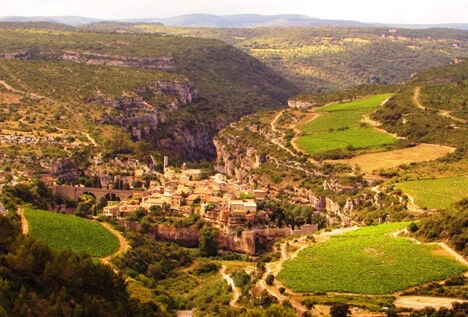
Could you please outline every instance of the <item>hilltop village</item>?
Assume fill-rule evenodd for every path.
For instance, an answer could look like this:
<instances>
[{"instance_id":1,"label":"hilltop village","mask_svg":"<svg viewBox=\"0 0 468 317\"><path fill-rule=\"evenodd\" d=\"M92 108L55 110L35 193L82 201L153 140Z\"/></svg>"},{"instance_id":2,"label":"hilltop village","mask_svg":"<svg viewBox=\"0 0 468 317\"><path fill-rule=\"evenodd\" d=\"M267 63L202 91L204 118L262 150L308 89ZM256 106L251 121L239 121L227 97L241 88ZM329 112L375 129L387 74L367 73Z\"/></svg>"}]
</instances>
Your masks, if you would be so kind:
<instances>
[{"instance_id":1,"label":"hilltop village","mask_svg":"<svg viewBox=\"0 0 468 317\"><path fill-rule=\"evenodd\" d=\"M144 209L146 213L155 212L162 212L171 217L182 219L193 216L203 220L207 224L219 230L220 244L225 250L244 252L250 254L256 254L260 253L258 239L262 240L266 249L279 237L297 234L309 234L318 230L318 225L303 225L295 230L288 227L280 228L272 227L268 218L267 210L259 210L258 206L268 198L268 190L261 188L253 188L249 185L231 181L222 174L218 173L213 176L206 176L202 170L186 168L185 163L179 170L165 165L163 174L160 175L160 183L151 182L150 189L143 191L134 191L131 198L120 201L109 201L103 210L103 215L115 219L121 225L128 229L139 230L139 224L128 219L131 215ZM157 224L152 226L150 232L157 240L175 241L187 246L195 246L197 242L198 232L197 228L184 226Z\"/></svg>"},{"instance_id":2,"label":"hilltop village","mask_svg":"<svg viewBox=\"0 0 468 317\"><path fill-rule=\"evenodd\" d=\"M157 185L153 183L150 190L134 192L131 199L117 202L111 201L103 210L104 215L119 219L125 218L137 210L143 208L148 211L153 207L172 212L173 214L180 213L186 216L192 214L198 214L221 229L231 230L238 225L243 225L251 227L263 222L265 214L257 211L257 202L265 200L267 191L260 189L251 190L242 184L229 182L221 173L207 178L200 169L187 169L184 164L180 171L170 167L164 168L164 173L161 178L161 184Z\"/></svg>"}]
</instances>

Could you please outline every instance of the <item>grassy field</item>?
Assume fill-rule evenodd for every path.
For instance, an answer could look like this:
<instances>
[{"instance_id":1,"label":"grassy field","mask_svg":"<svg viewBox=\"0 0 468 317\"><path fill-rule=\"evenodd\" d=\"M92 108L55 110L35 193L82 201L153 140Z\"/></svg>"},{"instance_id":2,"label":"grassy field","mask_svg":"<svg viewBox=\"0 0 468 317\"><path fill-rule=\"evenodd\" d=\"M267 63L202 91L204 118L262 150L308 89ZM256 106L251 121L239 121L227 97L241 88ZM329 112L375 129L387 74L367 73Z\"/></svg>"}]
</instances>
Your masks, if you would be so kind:
<instances>
[{"instance_id":1,"label":"grassy field","mask_svg":"<svg viewBox=\"0 0 468 317\"><path fill-rule=\"evenodd\" d=\"M54 249L58 250L69 249L75 252L82 253L86 253L94 257L101 257L109 255L115 252L119 246L119 240L99 223L73 216L70 216L57 213L31 209L25 209L25 216L29 224L29 231L32 236L46 243Z\"/></svg>"},{"instance_id":2,"label":"grassy field","mask_svg":"<svg viewBox=\"0 0 468 317\"><path fill-rule=\"evenodd\" d=\"M388 98L392 96L392 94L380 94L376 95L363 99L357 100L350 102L332 104L322 107L317 110L319 112L348 111L350 110L367 109L374 109L380 105L384 101Z\"/></svg>"},{"instance_id":3,"label":"grassy field","mask_svg":"<svg viewBox=\"0 0 468 317\"><path fill-rule=\"evenodd\" d=\"M397 187L413 197L417 205L422 208L426 207L430 209L444 209L448 207L452 204L468 196L467 187L468 189L468 177L464 176L460 177L455 177L435 179L428 179L415 181L405 182L397 184Z\"/></svg>"},{"instance_id":4,"label":"grassy field","mask_svg":"<svg viewBox=\"0 0 468 317\"><path fill-rule=\"evenodd\" d=\"M361 126L360 120L362 117L370 112L368 109L355 109L357 110L343 111L338 111L327 113L325 113L321 116L307 123L298 126L298 129L304 134L312 134L332 131L334 130L346 128L352 129L353 128L357 128Z\"/></svg>"},{"instance_id":5,"label":"grassy field","mask_svg":"<svg viewBox=\"0 0 468 317\"><path fill-rule=\"evenodd\" d=\"M395 138L388 134L369 128L358 128L349 130L329 132L330 133L320 133L299 138L296 142L303 149L308 153L312 154L316 154L335 149L360 148L380 147L391 144L395 142Z\"/></svg>"},{"instance_id":6,"label":"grassy field","mask_svg":"<svg viewBox=\"0 0 468 317\"><path fill-rule=\"evenodd\" d=\"M459 274L468 269L450 258L434 254L439 247L435 245L419 245L406 238L393 236L389 234L406 227L409 223L393 223L378 226L368 227L342 235L333 237L325 242L314 245L300 252L295 259L284 263L284 268L278 277L286 286L297 292L333 292L375 294L387 294L416 285L431 281L439 280Z\"/></svg>"},{"instance_id":7,"label":"grassy field","mask_svg":"<svg viewBox=\"0 0 468 317\"><path fill-rule=\"evenodd\" d=\"M319 117L298 127L304 136L297 140L297 145L309 154L317 154L336 149L348 149L359 148L380 147L395 143L397 139L388 134L376 130L361 122L362 117L374 111L391 94L381 94L352 102L335 104L328 105L317 109L316 112L324 114Z\"/></svg>"}]
</instances>

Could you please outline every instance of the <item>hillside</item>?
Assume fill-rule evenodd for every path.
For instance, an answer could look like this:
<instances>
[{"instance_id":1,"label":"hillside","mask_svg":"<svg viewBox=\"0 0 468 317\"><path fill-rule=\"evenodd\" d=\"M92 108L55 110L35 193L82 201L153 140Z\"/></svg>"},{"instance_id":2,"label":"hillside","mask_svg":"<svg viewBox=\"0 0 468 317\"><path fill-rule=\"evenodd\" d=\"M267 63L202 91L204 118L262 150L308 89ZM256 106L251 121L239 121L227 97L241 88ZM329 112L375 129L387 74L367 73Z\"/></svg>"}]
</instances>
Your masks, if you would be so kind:
<instances>
[{"instance_id":1,"label":"hillside","mask_svg":"<svg viewBox=\"0 0 468 317\"><path fill-rule=\"evenodd\" d=\"M468 113L466 109L468 89L468 61L460 60L457 64L424 71L419 73L410 80L406 85L402 87L400 93L375 114L374 118L383 123L382 127L391 132L407 138L414 142L424 142L441 144L458 148L453 157L467 159L467 131Z\"/></svg>"},{"instance_id":2,"label":"hillside","mask_svg":"<svg viewBox=\"0 0 468 317\"><path fill-rule=\"evenodd\" d=\"M414 206L415 198L400 189L398 183L415 180L436 179L433 185L422 188L421 197L432 197L431 192L449 182L462 184L468 172L466 153L467 143L466 92L466 61L450 66L423 71L404 84L388 86L369 86L320 95L315 94L299 96L289 102L290 108L252 115L222 131L215 141L218 152L218 170L236 178L274 188L280 197L287 195L288 199L307 202L319 209L340 217L342 222L351 221L368 224L388 218L394 221L419 217L425 212L422 208L429 205ZM387 142L380 149L355 146L351 137L352 127L383 133L388 137L398 137L397 143ZM335 139L321 143L328 151L318 156L314 151L319 151L319 145L315 144L311 155L295 145L296 140L307 139L307 126ZM394 94L392 98L370 111L342 111L355 106L359 107L370 96L385 92ZM444 194L445 207L464 198L455 186L450 186ZM349 138L332 148L338 134L347 134ZM419 91L418 101L425 102L422 110L415 100L414 91ZM378 167L369 169L366 164L380 162ZM357 141L362 142L372 140L361 135ZM334 110L333 117L322 112ZM336 104L318 107L331 102ZM324 197L328 199L325 205Z\"/></svg>"},{"instance_id":3,"label":"hillside","mask_svg":"<svg viewBox=\"0 0 468 317\"><path fill-rule=\"evenodd\" d=\"M106 157L131 154L148 163L150 152L159 161L165 153L173 159L200 161L213 159L215 153L211 140L218 130L245 115L259 110L279 108L297 89L258 61L233 47L216 40L174 37L170 36L123 34L106 34L20 27L14 28L9 24L0 29L0 51L1 101L4 106L0 115L0 128L8 141L2 145L8 157L24 156L48 159L54 159L72 156L80 164L86 163L82 155L89 158L100 151ZM14 145L29 143L31 147L18 147Z\"/></svg>"},{"instance_id":4,"label":"hillside","mask_svg":"<svg viewBox=\"0 0 468 317\"><path fill-rule=\"evenodd\" d=\"M410 29L355 27L346 26L340 27L327 26L305 27L220 28L188 28L161 26L149 24L120 25L111 24L107 26L106 31L114 31L122 29L127 31L221 39L226 42L257 58L306 92L320 92L343 89L363 84L382 84L397 83L405 80L419 70L449 64L454 58L468 56L468 31L444 29L432 29L420 30ZM83 27L88 30L94 30L93 24ZM104 28L104 24L97 24L100 29Z\"/></svg>"}]
</instances>

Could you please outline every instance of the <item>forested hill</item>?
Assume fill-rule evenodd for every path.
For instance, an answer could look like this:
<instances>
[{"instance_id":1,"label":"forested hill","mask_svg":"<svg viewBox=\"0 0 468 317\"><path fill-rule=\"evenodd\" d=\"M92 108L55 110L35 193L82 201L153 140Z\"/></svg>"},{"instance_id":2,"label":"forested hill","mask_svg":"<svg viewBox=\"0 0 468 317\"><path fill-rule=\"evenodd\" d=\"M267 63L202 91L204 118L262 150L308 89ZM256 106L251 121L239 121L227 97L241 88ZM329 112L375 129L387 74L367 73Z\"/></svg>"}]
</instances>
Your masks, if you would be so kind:
<instances>
[{"instance_id":1,"label":"forested hill","mask_svg":"<svg viewBox=\"0 0 468 317\"><path fill-rule=\"evenodd\" d=\"M298 92L297 88L255 59L235 48L218 40L143 34L115 34L51 29L26 27L23 23L17 28L12 24L0 25L0 76L13 91L40 97L52 104L48 111L60 112L60 123L49 124L61 128L72 128L88 132L112 154L133 152L133 146L128 137L114 131L117 125L135 140L145 141L165 153L176 157L193 160L205 160L214 158L214 148L211 141L217 131L243 115L265 109L273 109L284 105L288 97ZM39 129L37 122L23 122L32 130ZM46 120L55 114L41 114ZM74 110L70 111L60 111L59 107ZM112 140L121 135L118 143ZM37 112L32 108L31 115Z\"/></svg>"}]
</instances>

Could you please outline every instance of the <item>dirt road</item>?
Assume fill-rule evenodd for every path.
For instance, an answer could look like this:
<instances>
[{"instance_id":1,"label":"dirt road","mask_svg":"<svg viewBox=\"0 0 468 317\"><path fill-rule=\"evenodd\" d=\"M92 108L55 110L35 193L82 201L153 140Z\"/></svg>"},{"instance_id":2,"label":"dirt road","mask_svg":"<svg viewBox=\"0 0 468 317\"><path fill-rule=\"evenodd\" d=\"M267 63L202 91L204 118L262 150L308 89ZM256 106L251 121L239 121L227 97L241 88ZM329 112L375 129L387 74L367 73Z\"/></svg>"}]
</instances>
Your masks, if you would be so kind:
<instances>
[{"instance_id":1,"label":"dirt road","mask_svg":"<svg viewBox=\"0 0 468 317\"><path fill-rule=\"evenodd\" d=\"M417 86L414 90L413 95L413 101L418 108L424 111L427 110L435 110L439 116L448 118L461 123L467 123L468 121L464 119L453 116L450 111L442 109L430 108L426 107L421 103L420 99L421 87Z\"/></svg>"},{"instance_id":2,"label":"dirt road","mask_svg":"<svg viewBox=\"0 0 468 317\"><path fill-rule=\"evenodd\" d=\"M468 302L468 301L459 299L439 297L412 296L399 296L394 303L396 307L418 309L422 309L429 306L437 309L444 308L452 308L452 303L457 302Z\"/></svg>"},{"instance_id":3,"label":"dirt road","mask_svg":"<svg viewBox=\"0 0 468 317\"><path fill-rule=\"evenodd\" d=\"M236 287L234 282L230 275L228 274L226 274L226 267L227 266L223 265L220 271L221 274L223 278L227 283L227 284L231 286L233 293L233 298L230 302L229 305L232 307L238 308L240 307L237 303L237 302L239 299L241 294L240 289Z\"/></svg>"},{"instance_id":4,"label":"dirt road","mask_svg":"<svg viewBox=\"0 0 468 317\"><path fill-rule=\"evenodd\" d=\"M119 231L115 230L109 223L101 222L102 225L119 239L119 249L114 253L113 254L106 257L100 259L102 263L110 265L110 260L114 257L120 254L124 254L131 247Z\"/></svg>"},{"instance_id":5,"label":"dirt road","mask_svg":"<svg viewBox=\"0 0 468 317\"><path fill-rule=\"evenodd\" d=\"M25 235L29 234L29 225L27 220L25 216L24 215L24 210L21 208L19 208L18 211L18 215L20 216L21 224L21 229L23 234Z\"/></svg>"}]
</instances>

